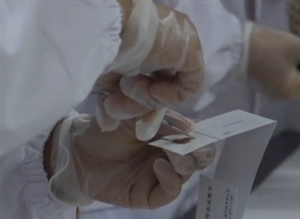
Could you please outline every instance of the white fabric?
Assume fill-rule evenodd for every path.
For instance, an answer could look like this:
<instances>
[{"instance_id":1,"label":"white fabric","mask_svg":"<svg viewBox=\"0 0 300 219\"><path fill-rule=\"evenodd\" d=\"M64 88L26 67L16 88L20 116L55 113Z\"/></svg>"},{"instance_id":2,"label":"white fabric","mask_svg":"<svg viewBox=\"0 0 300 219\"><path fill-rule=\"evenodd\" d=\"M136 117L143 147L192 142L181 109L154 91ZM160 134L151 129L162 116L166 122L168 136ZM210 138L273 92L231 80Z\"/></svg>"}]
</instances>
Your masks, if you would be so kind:
<instances>
[{"instance_id":1,"label":"white fabric","mask_svg":"<svg viewBox=\"0 0 300 219\"><path fill-rule=\"evenodd\" d=\"M201 0L203 4L196 1L177 0L160 0L164 3L177 8L181 1L185 11L189 8L188 14L192 16L192 20L196 23L201 39L204 52L204 62L206 66L206 70L212 71L216 74L206 84L215 85L210 87L208 92L185 105L177 108L179 112L189 117L203 119L211 117L219 114L237 109L241 109L249 112L253 112L258 109L258 113L262 115L279 121L277 132L287 129L297 130L300 131L300 101L285 102L273 100L260 96L260 107L256 107L257 94L253 89L240 82L234 73L237 63L241 61L240 57L243 45L242 38L241 25L237 19L231 15L227 15L229 19L224 19L226 13L220 5L219 1L215 0L213 1ZM173 219L178 218L188 210L196 203L198 192L198 187L197 185L200 173L194 175L185 185L179 198L169 205L157 210L152 211L146 210L128 210L101 203L95 203L91 206L83 211L83 219L97 219L101 218L110 219ZM283 6L279 11L278 4L284 5L282 1L266 0L260 7L260 18L264 18L264 14L267 10L269 14L267 24L272 24L272 26L282 29L287 27L276 25L270 21L276 17L279 21L286 20L285 10ZM222 1L230 11L237 13L239 18L243 20L246 16L243 8L244 4L243 1L231 0L226 1ZM91 96L78 107L79 111L93 113L93 97ZM204 172L211 175L213 171L213 165ZM245 74L245 72L240 72L240 74Z\"/></svg>"},{"instance_id":2,"label":"white fabric","mask_svg":"<svg viewBox=\"0 0 300 219\"><path fill-rule=\"evenodd\" d=\"M47 187L49 182L43 169L43 146L49 134L46 130L52 128L56 121L84 99L90 91L94 83L99 76L115 58L121 42L120 36L122 15L119 3L115 0L62 0L58 1L44 0L0 0L0 122L0 218L7 219L75 219L75 208L71 208L57 204L49 197ZM46 133L34 139L37 134L44 131Z\"/></svg>"},{"instance_id":3,"label":"white fabric","mask_svg":"<svg viewBox=\"0 0 300 219\"><path fill-rule=\"evenodd\" d=\"M0 203L0 218L7 219L56 219L60 218L69 219L75 219L76 208L61 205L53 201L48 194L48 180L43 165L43 152L44 144L49 135L50 131L49 130L22 147L16 148L7 155L0 159L1 171L0 192L1 196Z\"/></svg>"},{"instance_id":4,"label":"white fabric","mask_svg":"<svg viewBox=\"0 0 300 219\"><path fill-rule=\"evenodd\" d=\"M242 21L246 21L247 19L247 13L246 9L247 5L247 2L254 1L252 0L225 0L227 1L222 1L222 2L227 10L231 13L235 15L237 17ZM255 1L257 0L253 0Z\"/></svg>"},{"instance_id":5,"label":"white fabric","mask_svg":"<svg viewBox=\"0 0 300 219\"><path fill-rule=\"evenodd\" d=\"M54 125L57 119L61 117L86 98L96 80L114 59L118 51L121 41L120 37L122 16L118 0L62 0L58 1L44 0L0 0L0 84L0 146L0 156L9 152L33 138L42 131Z\"/></svg>"},{"instance_id":6,"label":"white fabric","mask_svg":"<svg viewBox=\"0 0 300 219\"><path fill-rule=\"evenodd\" d=\"M0 218L7 219L55 219L59 218L68 219L75 219L76 212L76 208L61 204L52 199L48 191L49 184L43 163L43 153L44 145L50 134L52 128L21 147L13 149L10 153L0 158L0 174L1 178L0 183L0 192L1 196L0 201ZM79 115L76 111L72 110L68 115L68 117L73 117Z\"/></svg>"}]
</instances>

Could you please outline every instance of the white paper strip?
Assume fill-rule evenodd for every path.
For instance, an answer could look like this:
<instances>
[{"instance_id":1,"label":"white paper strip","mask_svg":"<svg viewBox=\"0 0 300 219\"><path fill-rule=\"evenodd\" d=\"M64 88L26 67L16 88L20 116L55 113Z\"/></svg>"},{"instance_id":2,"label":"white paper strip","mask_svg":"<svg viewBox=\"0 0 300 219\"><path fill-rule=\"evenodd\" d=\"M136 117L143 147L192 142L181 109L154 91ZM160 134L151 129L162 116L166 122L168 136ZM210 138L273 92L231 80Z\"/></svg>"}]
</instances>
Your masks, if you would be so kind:
<instances>
[{"instance_id":1,"label":"white paper strip","mask_svg":"<svg viewBox=\"0 0 300 219\"><path fill-rule=\"evenodd\" d=\"M193 151L212 143L215 143L221 140L247 132L253 130L257 128L271 124L276 124L275 121L254 115L240 110L230 112L197 123L193 132L188 134L196 138L195 139L185 144L177 144L172 142L172 140L186 138L186 136L181 134L169 136L167 136L162 139L149 143L150 145L158 147L177 153L181 155L185 155Z\"/></svg>"}]
</instances>

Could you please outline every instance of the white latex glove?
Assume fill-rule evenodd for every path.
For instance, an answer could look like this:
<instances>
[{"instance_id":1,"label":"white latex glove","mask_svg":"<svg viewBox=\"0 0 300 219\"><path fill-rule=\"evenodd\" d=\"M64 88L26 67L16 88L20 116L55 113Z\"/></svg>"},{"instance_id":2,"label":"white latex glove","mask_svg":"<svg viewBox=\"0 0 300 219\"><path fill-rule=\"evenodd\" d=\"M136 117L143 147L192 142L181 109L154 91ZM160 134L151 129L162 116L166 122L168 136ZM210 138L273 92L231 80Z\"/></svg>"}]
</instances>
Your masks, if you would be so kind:
<instances>
[{"instance_id":1,"label":"white latex glove","mask_svg":"<svg viewBox=\"0 0 300 219\"><path fill-rule=\"evenodd\" d=\"M56 127L53 139L51 164L52 170L52 177L49 183L50 191L52 197L63 203L79 206L84 206L89 204L94 200L135 209L139 208L154 209L165 205L173 201L180 193L182 186L195 171L204 169L213 161L215 154L215 148L212 146L205 147L185 156L177 155L148 145L148 142L143 142L136 139L135 132L135 119L123 121L116 130L109 132L101 132L96 120L94 117L86 116L80 116L75 118L66 120L61 124ZM174 116L172 113L168 119L174 123L184 131L188 132L193 126L193 122L183 117ZM153 140L172 134L178 134L178 131L165 124L162 124L157 134ZM46 148L46 156L50 153Z\"/></svg>"},{"instance_id":2,"label":"white latex glove","mask_svg":"<svg viewBox=\"0 0 300 219\"><path fill-rule=\"evenodd\" d=\"M184 14L163 6L153 4L151 0L141 0L139 1L133 0L133 10L122 35L123 42L118 56L109 70L109 73L100 77L97 83L97 88L112 91L115 93L108 97L104 95L99 96L97 116L99 125L105 131L113 130L120 125L120 120L124 120L136 117L140 117L136 128L140 131L137 136L139 140L148 140L154 137L162 121L165 112L164 108L174 104L183 103L190 97L199 92L202 87L203 77L202 48L195 27L188 17Z\"/></svg>"},{"instance_id":3,"label":"white latex glove","mask_svg":"<svg viewBox=\"0 0 300 219\"><path fill-rule=\"evenodd\" d=\"M259 88L270 93L275 96L287 99L295 98L299 97L300 93L300 38L294 35L258 25L255 25L251 35L249 47L249 64L248 69L249 75L259 86Z\"/></svg>"}]
</instances>

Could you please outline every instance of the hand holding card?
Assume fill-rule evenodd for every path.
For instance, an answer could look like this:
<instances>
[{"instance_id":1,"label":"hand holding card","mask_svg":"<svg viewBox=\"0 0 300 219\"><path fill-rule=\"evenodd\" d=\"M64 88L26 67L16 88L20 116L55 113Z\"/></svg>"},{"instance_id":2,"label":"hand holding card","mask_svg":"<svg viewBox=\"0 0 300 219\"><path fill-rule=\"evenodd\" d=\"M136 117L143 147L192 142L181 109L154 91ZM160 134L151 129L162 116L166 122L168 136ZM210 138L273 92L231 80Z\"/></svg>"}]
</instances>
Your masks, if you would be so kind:
<instances>
[{"instance_id":1,"label":"hand holding card","mask_svg":"<svg viewBox=\"0 0 300 219\"><path fill-rule=\"evenodd\" d=\"M219 189L220 182L230 186L230 188L235 188L234 192L236 195L235 199L236 205L235 212L231 213L236 217L226 218L224 219L242 219L247 202L256 173L267 145L272 135L276 125L275 121L264 118L238 110L231 112L202 121L196 124L192 132L187 133L195 139L179 144L173 140L186 138L185 135L180 134L165 136L159 140L150 143L150 145L181 155L186 155L205 148L205 146L213 144L217 149L219 156L216 157L217 161L217 165L215 166L213 179L209 180ZM202 202L206 193L200 190L198 209L196 219L207 219L203 211ZM212 206L213 215L219 215L221 210L223 214L223 205L216 204ZM207 181L200 181L200 188L203 188L203 183L207 183ZM207 217L210 219L217 219L213 217Z\"/></svg>"}]
</instances>

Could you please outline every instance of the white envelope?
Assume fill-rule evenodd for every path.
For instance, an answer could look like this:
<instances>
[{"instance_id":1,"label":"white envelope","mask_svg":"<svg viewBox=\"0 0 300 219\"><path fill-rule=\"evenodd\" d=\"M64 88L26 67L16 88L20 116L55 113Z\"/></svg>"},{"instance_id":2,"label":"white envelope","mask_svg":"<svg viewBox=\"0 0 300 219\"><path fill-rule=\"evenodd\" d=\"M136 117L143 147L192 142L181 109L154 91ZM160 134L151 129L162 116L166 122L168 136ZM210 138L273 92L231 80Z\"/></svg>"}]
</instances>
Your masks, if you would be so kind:
<instances>
[{"instance_id":1,"label":"white envelope","mask_svg":"<svg viewBox=\"0 0 300 219\"><path fill-rule=\"evenodd\" d=\"M209 144L214 144L222 150L217 157L218 160L212 181L216 181L215 186L218 186L222 182L236 188L237 190L235 208L234 219L242 219L255 176L265 150L276 126L276 121L275 121L251 114L240 110L230 112L199 122L194 130L191 134L195 139L185 144L175 144L170 141L162 139L150 143L150 145L158 147L183 155L187 154ZM200 190L199 202L196 219L207 219L207 215L203 211L203 200L204 192ZM223 204L219 197L215 201L212 210L216 214L222 210ZM185 137L183 134L163 137L166 139L172 140ZM214 218L213 212L208 219L228 219L224 217L220 218ZM201 198L202 202L200 203Z\"/></svg>"}]
</instances>

